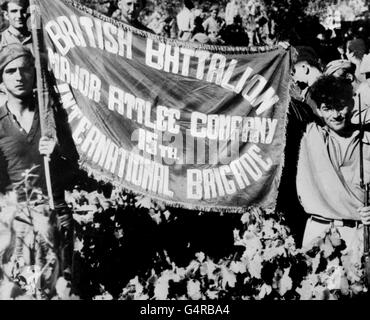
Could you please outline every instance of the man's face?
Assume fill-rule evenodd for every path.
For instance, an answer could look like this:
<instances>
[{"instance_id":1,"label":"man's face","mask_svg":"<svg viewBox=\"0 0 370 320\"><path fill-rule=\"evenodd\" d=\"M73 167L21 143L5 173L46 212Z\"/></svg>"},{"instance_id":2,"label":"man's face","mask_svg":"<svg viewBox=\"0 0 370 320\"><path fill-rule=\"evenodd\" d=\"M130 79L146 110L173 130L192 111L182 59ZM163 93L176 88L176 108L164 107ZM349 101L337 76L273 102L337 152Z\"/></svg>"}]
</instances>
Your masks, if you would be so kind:
<instances>
[{"instance_id":1,"label":"man's face","mask_svg":"<svg viewBox=\"0 0 370 320\"><path fill-rule=\"evenodd\" d=\"M4 12L4 17L9 21L9 25L19 30L19 29L23 29L27 27L27 19L29 15L28 16L27 9L29 9L25 6L21 6L15 3L10 2L7 6L7 11Z\"/></svg>"},{"instance_id":2,"label":"man's face","mask_svg":"<svg viewBox=\"0 0 370 320\"><path fill-rule=\"evenodd\" d=\"M330 129L339 134L347 129L351 122L352 110L354 104L352 98L351 101L347 101L346 103L338 103L334 106L329 105L322 103L318 109L318 113L322 118L325 123Z\"/></svg>"},{"instance_id":3,"label":"man's face","mask_svg":"<svg viewBox=\"0 0 370 320\"><path fill-rule=\"evenodd\" d=\"M119 7L121 10L121 15L123 20L129 22L136 21L142 8L142 0L121 0L119 3Z\"/></svg>"},{"instance_id":4,"label":"man's face","mask_svg":"<svg viewBox=\"0 0 370 320\"><path fill-rule=\"evenodd\" d=\"M18 98L27 97L32 94L33 87L35 74L34 70L34 66L28 58L24 57L20 57L7 64L4 69L2 77L4 85L8 92L10 94Z\"/></svg>"}]
</instances>

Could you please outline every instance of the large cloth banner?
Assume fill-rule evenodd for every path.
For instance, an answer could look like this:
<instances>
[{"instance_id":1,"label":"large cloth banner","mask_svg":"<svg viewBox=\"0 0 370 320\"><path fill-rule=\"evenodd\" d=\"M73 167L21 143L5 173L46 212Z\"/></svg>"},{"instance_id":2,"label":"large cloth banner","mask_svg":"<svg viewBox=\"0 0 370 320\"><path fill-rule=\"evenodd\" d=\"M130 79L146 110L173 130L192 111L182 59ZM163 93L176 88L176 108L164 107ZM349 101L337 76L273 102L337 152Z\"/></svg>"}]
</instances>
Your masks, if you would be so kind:
<instances>
[{"instance_id":1,"label":"large cloth banner","mask_svg":"<svg viewBox=\"0 0 370 320\"><path fill-rule=\"evenodd\" d=\"M55 78L63 106L68 114L73 136L81 157L81 164L98 177L108 179L118 186L143 194L175 206L206 211L242 212L251 207L274 208L282 169L287 108L289 101L289 80L292 51L279 46L262 48L236 48L196 44L163 38L131 27L104 16L71 0L39 0L49 67Z\"/></svg>"}]
</instances>

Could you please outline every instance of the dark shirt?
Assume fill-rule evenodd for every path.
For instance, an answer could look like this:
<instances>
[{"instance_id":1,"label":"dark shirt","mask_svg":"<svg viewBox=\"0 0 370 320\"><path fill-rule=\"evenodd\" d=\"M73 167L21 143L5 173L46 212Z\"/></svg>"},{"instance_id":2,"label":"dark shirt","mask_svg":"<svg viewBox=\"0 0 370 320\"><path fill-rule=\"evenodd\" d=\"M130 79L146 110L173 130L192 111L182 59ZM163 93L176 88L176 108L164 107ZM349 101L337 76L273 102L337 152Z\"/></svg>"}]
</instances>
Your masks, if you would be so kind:
<instances>
[{"instance_id":1,"label":"dark shirt","mask_svg":"<svg viewBox=\"0 0 370 320\"><path fill-rule=\"evenodd\" d=\"M11 190L18 184L24 180L24 172L32 167L37 166L32 172L33 176L28 181L32 187L40 188L46 194L46 188L43 157L39 152L39 141L41 137L41 132L38 108L36 106L31 129L28 133L21 127L15 117L9 110L6 105L0 106L0 192L6 192ZM64 200L64 190L71 181L74 170L78 168L77 160L78 158L78 153L71 138L64 138L66 131L56 117L57 127L57 134L59 142L51 155L50 168L53 193L56 202ZM20 189L17 193L20 201L24 201L26 194ZM69 147L64 146L68 143ZM64 150L68 150L66 154Z\"/></svg>"}]
</instances>

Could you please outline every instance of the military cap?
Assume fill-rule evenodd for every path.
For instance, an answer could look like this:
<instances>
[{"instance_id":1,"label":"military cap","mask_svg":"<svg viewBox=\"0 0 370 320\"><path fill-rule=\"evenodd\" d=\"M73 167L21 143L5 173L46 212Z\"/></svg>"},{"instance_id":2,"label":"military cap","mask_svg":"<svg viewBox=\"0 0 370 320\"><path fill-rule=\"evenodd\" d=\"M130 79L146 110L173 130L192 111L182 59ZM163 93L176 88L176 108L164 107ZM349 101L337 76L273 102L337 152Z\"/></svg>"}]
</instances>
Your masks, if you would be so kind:
<instances>
[{"instance_id":1,"label":"military cap","mask_svg":"<svg viewBox=\"0 0 370 320\"><path fill-rule=\"evenodd\" d=\"M3 47L0 51L0 80L2 80L2 76L4 69L9 63L18 58L22 57L26 57L32 60L34 59L31 51L26 47L20 44L16 43L12 44L10 44Z\"/></svg>"},{"instance_id":2,"label":"military cap","mask_svg":"<svg viewBox=\"0 0 370 320\"><path fill-rule=\"evenodd\" d=\"M29 5L29 0L1 0L1 9L6 11L8 3L13 3L23 7L28 7Z\"/></svg>"},{"instance_id":3,"label":"military cap","mask_svg":"<svg viewBox=\"0 0 370 320\"><path fill-rule=\"evenodd\" d=\"M324 73L326 75L332 75L337 71L341 69L347 70L354 74L355 70L355 65L348 60L340 59L338 60L334 60L328 63L325 68Z\"/></svg>"}]
</instances>

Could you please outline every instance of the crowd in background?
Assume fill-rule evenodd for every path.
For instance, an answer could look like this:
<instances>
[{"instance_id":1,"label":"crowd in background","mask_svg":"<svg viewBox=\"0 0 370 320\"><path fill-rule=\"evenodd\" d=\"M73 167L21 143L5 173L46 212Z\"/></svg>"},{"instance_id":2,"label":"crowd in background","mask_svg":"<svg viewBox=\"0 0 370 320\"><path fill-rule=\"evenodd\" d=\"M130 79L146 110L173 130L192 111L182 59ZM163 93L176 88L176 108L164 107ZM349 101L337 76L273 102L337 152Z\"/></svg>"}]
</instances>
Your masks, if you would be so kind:
<instances>
[{"instance_id":1,"label":"crowd in background","mask_svg":"<svg viewBox=\"0 0 370 320\"><path fill-rule=\"evenodd\" d=\"M273 43L275 39L274 30L274 21L268 18L261 0L231 0L224 6L207 2L185 0L178 12L171 15L159 8L154 8L152 12L143 11L142 16L142 21L153 33L170 38L199 42L204 44L231 45L235 46L262 45L268 45ZM100 1L90 6L98 11L116 19L120 19L121 13L116 1Z\"/></svg>"},{"instance_id":2,"label":"crowd in background","mask_svg":"<svg viewBox=\"0 0 370 320\"><path fill-rule=\"evenodd\" d=\"M310 86L318 75L325 73L340 73L342 69L347 68L344 73L353 72L354 92L362 91L363 104L368 104L367 81L363 70L367 68L367 58L363 61L367 54L370 43L370 22L369 13L364 2L352 0L360 15L351 17L352 22L345 21L350 14L344 7L331 5L325 8L326 12L323 16L307 15L304 20L296 23L292 29L285 33L277 32L277 26L282 22L268 14L266 1L258 0L231 0L213 4L209 1L183 0L171 15L159 5L149 8L149 4L147 0L140 14L139 19L144 29L164 37L205 44L210 44L236 46L262 46L275 44L279 41L287 41L298 50L300 63L305 59L310 68L315 70L302 75L304 80L300 79L299 68L295 75L296 86L292 93L293 97L304 100L307 88L306 81ZM90 0L83 3L106 15L118 20L123 19L119 2L112 0Z\"/></svg>"},{"instance_id":3,"label":"crowd in background","mask_svg":"<svg viewBox=\"0 0 370 320\"><path fill-rule=\"evenodd\" d=\"M368 42L370 32L368 26L369 17L363 14L359 17L349 17L357 23L347 23L343 21L350 16L348 10L331 7L326 8L325 18L312 16L294 25L293 29L289 30L289 34L277 34L276 29L276 24L282 23L275 17L270 16L264 1L260 0L229 0L225 5L217 4L207 1L186 0L180 1L181 5L171 14L160 6L143 9L140 15L141 22L154 33L169 38L199 42L205 44L229 45L234 46L258 46L271 45L280 40L287 40L293 45L311 45L326 64L333 56L338 58L337 47L344 48L347 40L360 37ZM121 15L119 6L116 0L87 0L82 2L89 6L106 15L119 20ZM365 7L357 10L366 12Z\"/></svg>"}]
</instances>

